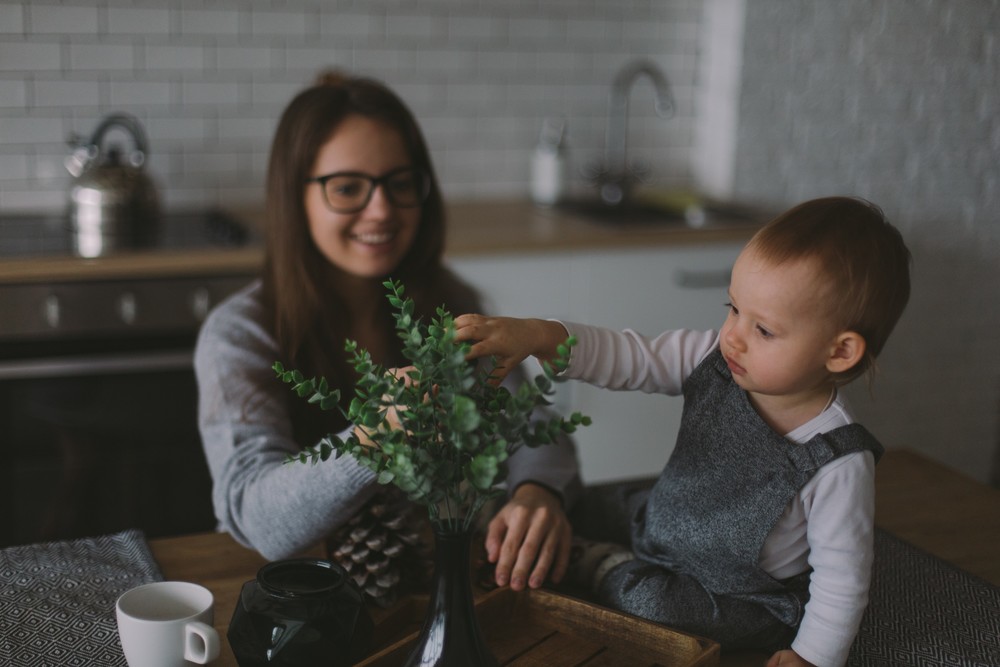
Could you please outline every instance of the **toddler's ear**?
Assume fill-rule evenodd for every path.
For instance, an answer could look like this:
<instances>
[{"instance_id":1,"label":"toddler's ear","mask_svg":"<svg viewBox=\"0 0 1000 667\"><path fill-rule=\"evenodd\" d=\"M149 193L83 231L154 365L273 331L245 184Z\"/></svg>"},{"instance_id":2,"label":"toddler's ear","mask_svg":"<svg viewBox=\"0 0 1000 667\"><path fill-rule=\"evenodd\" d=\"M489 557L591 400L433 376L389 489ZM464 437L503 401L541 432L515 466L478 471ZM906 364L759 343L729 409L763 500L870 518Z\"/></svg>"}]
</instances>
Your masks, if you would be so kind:
<instances>
[{"instance_id":1,"label":"toddler's ear","mask_svg":"<svg viewBox=\"0 0 1000 667\"><path fill-rule=\"evenodd\" d=\"M827 370L833 373L842 373L852 368L862 360L866 349L865 339L855 331L846 331L837 335L826 364Z\"/></svg>"}]
</instances>

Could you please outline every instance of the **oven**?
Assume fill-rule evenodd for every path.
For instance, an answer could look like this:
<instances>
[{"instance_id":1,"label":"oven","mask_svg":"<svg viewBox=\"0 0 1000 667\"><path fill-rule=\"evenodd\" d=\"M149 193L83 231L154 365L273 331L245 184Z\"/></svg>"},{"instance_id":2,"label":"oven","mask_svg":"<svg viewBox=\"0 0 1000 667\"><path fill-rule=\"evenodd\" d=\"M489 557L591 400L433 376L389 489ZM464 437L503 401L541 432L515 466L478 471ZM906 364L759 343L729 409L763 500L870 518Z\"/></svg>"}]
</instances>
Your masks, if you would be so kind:
<instances>
[{"instance_id":1,"label":"oven","mask_svg":"<svg viewBox=\"0 0 1000 667\"><path fill-rule=\"evenodd\" d=\"M73 259L73 241L58 217L0 215L0 361L0 504L0 546L110 533L127 528L140 528L151 538L213 529L215 523L210 498L211 484L196 425L197 393L192 366L193 346L200 324L213 306L251 280L257 271L252 262L227 269L184 271L184 256L221 257L258 245L252 227L218 211L166 214L159 222L156 246L105 258ZM169 255L170 270L100 271L102 264L152 264ZM23 277L10 267L44 267ZM44 268L48 261L61 269L47 279Z\"/></svg>"}]
</instances>

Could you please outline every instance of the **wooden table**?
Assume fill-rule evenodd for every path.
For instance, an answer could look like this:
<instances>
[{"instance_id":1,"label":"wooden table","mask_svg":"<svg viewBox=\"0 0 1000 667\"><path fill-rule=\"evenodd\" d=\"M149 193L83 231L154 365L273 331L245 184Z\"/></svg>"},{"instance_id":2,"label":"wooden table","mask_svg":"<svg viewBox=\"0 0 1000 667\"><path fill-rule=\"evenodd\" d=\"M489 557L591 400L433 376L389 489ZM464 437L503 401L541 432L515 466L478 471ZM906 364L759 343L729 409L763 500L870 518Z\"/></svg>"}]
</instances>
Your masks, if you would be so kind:
<instances>
[{"instance_id":1,"label":"wooden table","mask_svg":"<svg viewBox=\"0 0 1000 667\"><path fill-rule=\"evenodd\" d=\"M977 482L964 475L909 451L888 451L876 469L876 525L937 557L978 576L1000 587L1000 490Z\"/></svg>"},{"instance_id":2,"label":"wooden table","mask_svg":"<svg viewBox=\"0 0 1000 667\"><path fill-rule=\"evenodd\" d=\"M649 665L660 667L707 667L718 664L719 648L715 642L677 632L652 623L546 590L516 593L507 587L490 592L477 589L477 613L487 641L503 665L516 656L518 665L574 665L586 663L611 667L633 667ZM228 534L203 533L150 541L152 551L166 578L197 582L209 588L216 597L215 626L220 635L222 646L220 658L211 664L221 667L237 666L226 633L242 587L266 561L254 552L239 545ZM406 598L388 609L369 608L376 625L376 652L358 667L395 667L403 662L409 653L409 645L399 641L420 630L426 599ZM594 664L588 660L598 653L602 659ZM317 550L310 555L323 556Z\"/></svg>"},{"instance_id":3,"label":"wooden table","mask_svg":"<svg viewBox=\"0 0 1000 667\"><path fill-rule=\"evenodd\" d=\"M1000 491L987 487L907 450L890 450L877 468L876 523L882 528L938 557L1000 586ZM150 541L153 553L167 579L198 582L212 590L216 599L216 626L223 638L223 654L213 665L229 667L237 664L224 636L243 583L253 578L256 572L266 561L256 553L239 545L227 534L206 533ZM720 664L729 667L763 664L764 655L753 651L722 655Z\"/></svg>"}]
</instances>

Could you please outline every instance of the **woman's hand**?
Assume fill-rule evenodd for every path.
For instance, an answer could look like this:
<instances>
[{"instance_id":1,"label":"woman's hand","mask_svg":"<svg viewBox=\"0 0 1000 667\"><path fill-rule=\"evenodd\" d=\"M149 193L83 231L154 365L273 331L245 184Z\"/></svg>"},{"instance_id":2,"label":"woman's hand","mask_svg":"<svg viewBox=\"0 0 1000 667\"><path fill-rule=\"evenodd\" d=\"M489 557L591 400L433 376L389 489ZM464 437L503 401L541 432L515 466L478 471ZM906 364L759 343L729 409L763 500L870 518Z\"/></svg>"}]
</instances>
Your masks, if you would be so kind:
<instances>
[{"instance_id":1,"label":"woman's hand","mask_svg":"<svg viewBox=\"0 0 1000 667\"><path fill-rule=\"evenodd\" d=\"M548 575L557 584L565 574L570 556L571 528L560 498L544 487L531 483L525 483L518 487L510 500L489 523L485 543L488 561L495 564L495 579L498 586L510 585L513 590L519 591L527 587L540 588Z\"/></svg>"},{"instance_id":2,"label":"woman's hand","mask_svg":"<svg viewBox=\"0 0 1000 667\"><path fill-rule=\"evenodd\" d=\"M402 430L402 425L395 404L388 407L386 415L387 429L384 424L379 426L380 431ZM395 378L403 378L405 386L410 387L414 382L408 373L416 368L413 366L386 369L386 373ZM353 430L361 445L368 447L376 447L376 443L372 440L370 431L359 425L355 425Z\"/></svg>"},{"instance_id":3,"label":"woman's hand","mask_svg":"<svg viewBox=\"0 0 1000 667\"><path fill-rule=\"evenodd\" d=\"M812 663L808 662L803 659L796 653L789 649L785 649L777 652L773 654L766 664L766 667L816 667Z\"/></svg>"},{"instance_id":4,"label":"woman's hand","mask_svg":"<svg viewBox=\"0 0 1000 667\"><path fill-rule=\"evenodd\" d=\"M498 383L530 355L542 361L550 361L557 356L557 347L569 337L563 325L553 321L537 319L521 319L505 317L491 317L475 314L466 314L455 317L456 341L474 341L467 358L471 360L476 358L494 356L498 362L494 374L494 382Z\"/></svg>"}]
</instances>

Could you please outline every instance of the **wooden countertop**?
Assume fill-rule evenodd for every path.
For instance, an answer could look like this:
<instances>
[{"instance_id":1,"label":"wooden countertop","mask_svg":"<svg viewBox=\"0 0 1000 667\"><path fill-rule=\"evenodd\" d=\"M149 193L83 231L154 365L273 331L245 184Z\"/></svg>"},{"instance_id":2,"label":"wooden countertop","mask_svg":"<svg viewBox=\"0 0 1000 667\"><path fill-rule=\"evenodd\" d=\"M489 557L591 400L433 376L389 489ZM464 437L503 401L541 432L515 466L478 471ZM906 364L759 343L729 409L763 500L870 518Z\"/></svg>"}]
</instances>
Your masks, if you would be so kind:
<instances>
[{"instance_id":1,"label":"wooden countertop","mask_svg":"<svg viewBox=\"0 0 1000 667\"><path fill-rule=\"evenodd\" d=\"M756 228L755 224L733 220L720 219L701 229L690 228L680 223L614 225L596 222L553 208L542 208L522 200L471 200L454 202L448 206L449 223L446 253L454 257L512 253L574 252L615 248L662 246L747 240ZM195 276L254 274L263 262L263 247L255 245L236 249L185 251L141 251L90 259L69 257L0 259L0 284ZM259 228L261 212L257 209L252 211L230 211L235 217Z\"/></svg>"},{"instance_id":2,"label":"wooden countertop","mask_svg":"<svg viewBox=\"0 0 1000 667\"><path fill-rule=\"evenodd\" d=\"M454 256L513 253L568 252L637 247L673 246L685 244L714 243L748 240L759 225L733 219L720 219L702 228L689 227L680 222L663 224L615 224L596 222L558 208L539 207L525 201L500 201L456 202L449 206L449 223L447 253Z\"/></svg>"},{"instance_id":3,"label":"wooden countertop","mask_svg":"<svg viewBox=\"0 0 1000 667\"><path fill-rule=\"evenodd\" d=\"M877 468L876 481L876 525L922 549L996 585L1000 585L1000 491L986 486L908 450L896 449L887 452ZM208 533L150 540L151 549L166 578L200 583L212 590L216 597L216 625L223 637L223 653L217 664L221 667L236 664L225 636L242 584L252 578L266 561L256 553L239 545L227 534ZM745 651L721 655L722 667L760 667L767 657L759 652Z\"/></svg>"}]
</instances>

